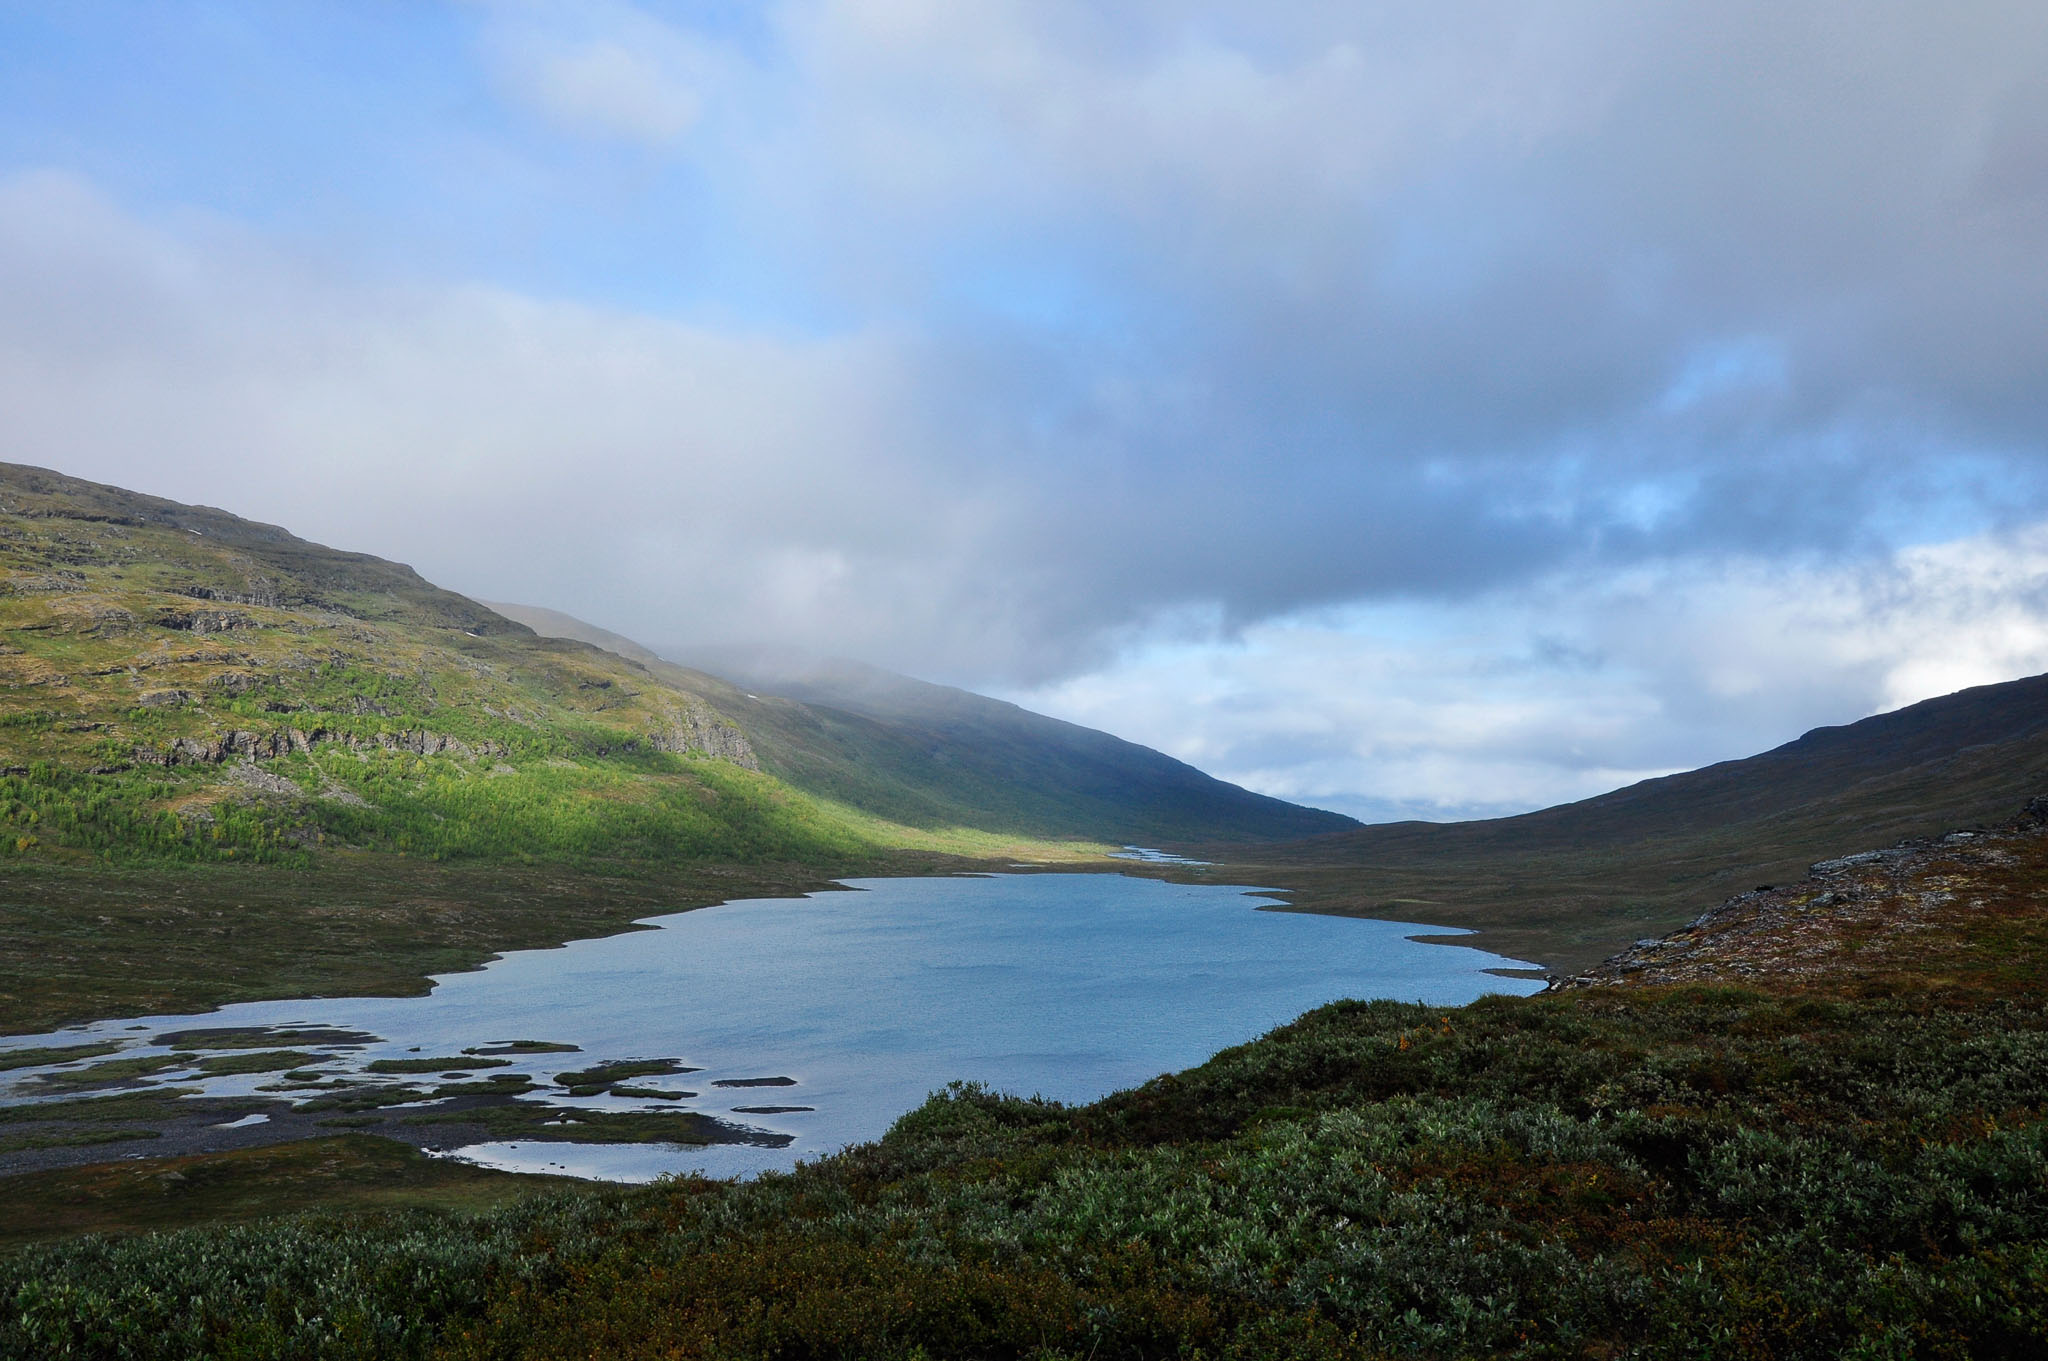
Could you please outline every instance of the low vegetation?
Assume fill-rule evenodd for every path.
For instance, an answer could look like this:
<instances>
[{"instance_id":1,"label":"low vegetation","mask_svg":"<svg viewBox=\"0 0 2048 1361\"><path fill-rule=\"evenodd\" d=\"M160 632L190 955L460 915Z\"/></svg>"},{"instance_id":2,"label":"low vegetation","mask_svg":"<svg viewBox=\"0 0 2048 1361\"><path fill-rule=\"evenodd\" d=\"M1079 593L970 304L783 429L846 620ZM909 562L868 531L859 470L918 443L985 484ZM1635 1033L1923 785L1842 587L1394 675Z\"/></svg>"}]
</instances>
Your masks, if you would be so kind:
<instances>
[{"instance_id":1,"label":"low vegetation","mask_svg":"<svg viewBox=\"0 0 2048 1361\"><path fill-rule=\"evenodd\" d=\"M1189 1072L1079 1110L955 1088L903 1118L882 1142L784 1177L557 1196L474 1217L307 1218L160 1238L87 1240L27 1250L0 1267L0 1346L46 1356L909 1356L2032 1355L2048 1335L2048 1018L2037 1001L1961 1006L1928 996L1878 1003L1695 988L1481 1003L1449 1013L1387 1003L1337 1005Z\"/></svg>"},{"instance_id":2,"label":"low vegetation","mask_svg":"<svg viewBox=\"0 0 2048 1361\"><path fill-rule=\"evenodd\" d=\"M199 1218L218 1226L276 1216L279 1205L305 1210L422 1209L473 1211L524 1201L538 1193L575 1184L553 1178L517 1176L425 1156L403 1143L357 1135L337 1136L204 1156L122 1161L10 1179L5 1183L7 1215L0 1219L0 1250L56 1235L95 1230L130 1232L188 1224ZM22 1351L19 1331L0 1334L0 1355L41 1358L35 1344ZM111 1354L98 1343L72 1347L71 1355Z\"/></svg>"},{"instance_id":3,"label":"low vegetation","mask_svg":"<svg viewBox=\"0 0 2048 1361\"><path fill-rule=\"evenodd\" d=\"M1187 1072L1074 1109L958 1085L902 1118L882 1141L777 1177L552 1194L488 1212L317 1215L153 1237L80 1239L32 1247L0 1263L0 1350L50 1356L1279 1357L2033 1357L2048 1345L2048 942L2040 926L2048 831L2033 823L1994 845L1893 866L1782 918L1737 914L1713 940L1725 974L1796 951L1801 967L1728 983L1632 985L1642 971L1535 998L1493 998L1451 1011L1385 1002L1335 1004ZM1905 936L1862 929L1886 890L1920 904Z\"/></svg>"}]
</instances>

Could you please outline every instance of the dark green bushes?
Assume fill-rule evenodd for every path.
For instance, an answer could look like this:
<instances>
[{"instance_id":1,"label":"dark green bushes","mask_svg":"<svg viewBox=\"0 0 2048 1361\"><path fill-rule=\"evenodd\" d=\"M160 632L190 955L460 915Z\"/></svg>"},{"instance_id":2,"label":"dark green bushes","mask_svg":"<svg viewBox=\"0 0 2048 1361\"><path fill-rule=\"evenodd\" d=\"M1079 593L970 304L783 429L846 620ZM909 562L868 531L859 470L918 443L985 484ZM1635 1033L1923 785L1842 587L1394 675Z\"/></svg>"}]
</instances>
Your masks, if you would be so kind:
<instances>
[{"instance_id":1,"label":"dark green bushes","mask_svg":"<svg viewBox=\"0 0 2048 1361\"><path fill-rule=\"evenodd\" d=\"M156 803L174 793L176 784L129 773L109 776L81 774L38 761L23 776L0 776L0 857L26 855L50 846L82 851L104 861L248 861L268 863L301 859L290 835L300 820L273 806L224 800L207 806L200 816L182 817Z\"/></svg>"},{"instance_id":2,"label":"dark green bushes","mask_svg":"<svg viewBox=\"0 0 2048 1361\"><path fill-rule=\"evenodd\" d=\"M787 1176L736 1187L698 1183L558 1198L478 1218L284 1222L269 1227L40 1249L0 1267L0 1354L98 1356L1220 1356L2035 1356L2048 1341L2048 1020L2034 1003L1950 1008L1913 998L1866 1005L1696 989L1690 992L1487 1001L1449 1013L1387 1003L1335 1005L1189 1071L1075 1110L958 1085L902 1118L884 1140Z\"/></svg>"}]
</instances>

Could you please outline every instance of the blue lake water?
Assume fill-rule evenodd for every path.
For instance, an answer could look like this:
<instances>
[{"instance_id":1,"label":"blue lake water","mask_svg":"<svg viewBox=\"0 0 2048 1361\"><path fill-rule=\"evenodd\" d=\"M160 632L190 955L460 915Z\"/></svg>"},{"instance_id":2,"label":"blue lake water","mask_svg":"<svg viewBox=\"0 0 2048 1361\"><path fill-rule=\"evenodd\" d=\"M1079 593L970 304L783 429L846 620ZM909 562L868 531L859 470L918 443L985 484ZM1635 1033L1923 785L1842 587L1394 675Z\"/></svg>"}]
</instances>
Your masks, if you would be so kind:
<instances>
[{"instance_id":1,"label":"blue lake water","mask_svg":"<svg viewBox=\"0 0 2048 1361\"><path fill-rule=\"evenodd\" d=\"M537 1092L553 1104L622 1110L685 1108L791 1139L785 1148L492 1144L457 1151L491 1165L632 1180L684 1169L729 1176L780 1167L880 1135L894 1118L952 1079L978 1080L1003 1090L1082 1102L1198 1062L1338 997L1390 998L1456 1006L1489 992L1533 993L1541 984L1483 972L1517 962L1469 948L1415 942L1408 935L1441 928L1255 909L1272 901L1245 887L1175 884L1111 873L846 880L848 889L797 898L741 901L648 920L653 929L508 955L479 970L438 977L429 996L242 1003L199 1016L112 1020L49 1035L0 1040L0 1049L116 1038L146 1054L158 1035L199 1026L315 1026L367 1033L357 1043L316 1045L330 1074L356 1076L370 1061L524 1040L578 1045L580 1054L506 1055L538 1081L609 1059L674 1059L703 1071L645 1081L645 1086L687 1086L697 1096L679 1101ZM164 1072L157 1080L218 1095L252 1093L277 1075L206 1076ZM22 1098L43 1070L0 1073L0 1100ZM735 1107L806 1106L811 1110L736 1114ZM718 1087L773 1076L794 1085Z\"/></svg>"}]
</instances>

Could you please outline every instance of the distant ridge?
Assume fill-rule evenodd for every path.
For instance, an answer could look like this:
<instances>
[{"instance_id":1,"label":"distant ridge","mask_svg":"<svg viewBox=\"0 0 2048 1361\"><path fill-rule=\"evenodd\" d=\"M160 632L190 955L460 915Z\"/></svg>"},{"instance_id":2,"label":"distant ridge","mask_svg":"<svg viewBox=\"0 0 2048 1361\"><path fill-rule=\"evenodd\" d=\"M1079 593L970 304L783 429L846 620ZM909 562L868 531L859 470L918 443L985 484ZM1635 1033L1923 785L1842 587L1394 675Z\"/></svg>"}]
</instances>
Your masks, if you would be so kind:
<instances>
[{"instance_id":1,"label":"distant ridge","mask_svg":"<svg viewBox=\"0 0 2048 1361\"><path fill-rule=\"evenodd\" d=\"M1630 937L1662 934L1736 891L1804 876L1810 863L1853 850L2005 819L2035 794L2048 793L2048 675L1963 690L1841 726L1821 727L1759 755L1642 782L1586 800L1507 818L1447 824L1409 822L1367 826L1277 849L1261 859L1263 872L1303 886L1302 906L1486 928L1489 948L1528 952L1552 967L1584 968Z\"/></svg>"},{"instance_id":2,"label":"distant ridge","mask_svg":"<svg viewBox=\"0 0 2048 1361\"><path fill-rule=\"evenodd\" d=\"M1144 746L960 689L932 684L864 664L787 650L729 649L688 654L679 666L631 640L556 611L501 602L492 608L542 634L587 642L640 662L656 673L703 691L707 684L723 686L716 702L747 730L765 769L804 789L910 825L962 823L1046 836L1090 836L1175 844L1198 840L1230 844L1299 838L1356 828L1356 820L1248 791Z\"/></svg>"},{"instance_id":3,"label":"distant ridge","mask_svg":"<svg viewBox=\"0 0 2048 1361\"><path fill-rule=\"evenodd\" d=\"M507 602L483 601L491 610L528 628L540 636L568 639L587 643L644 665L667 664L664 658L627 637L592 625L565 613L547 608Z\"/></svg>"},{"instance_id":4,"label":"distant ridge","mask_svg":"<svg viewBox=\"0 0 2048 1361\"><path fill-rule=\"evenodd\" d=\"M1481 842L1509 835L1519 844L1560 848L1696 835L1706 828L1765 827L1790 817L1876 833L1933 831L1948 808L1956 821L1998 818L2032 794L2048 776L2048 674L1960 691L1844 725L1822 726L1765 753L1640 782L1593 798L1507 818L1444 825L1424 837ZM1354 844L1388 847L1429 824L1404 823L1362 828L1341 837Z\"/></svg>"}]
</instances>

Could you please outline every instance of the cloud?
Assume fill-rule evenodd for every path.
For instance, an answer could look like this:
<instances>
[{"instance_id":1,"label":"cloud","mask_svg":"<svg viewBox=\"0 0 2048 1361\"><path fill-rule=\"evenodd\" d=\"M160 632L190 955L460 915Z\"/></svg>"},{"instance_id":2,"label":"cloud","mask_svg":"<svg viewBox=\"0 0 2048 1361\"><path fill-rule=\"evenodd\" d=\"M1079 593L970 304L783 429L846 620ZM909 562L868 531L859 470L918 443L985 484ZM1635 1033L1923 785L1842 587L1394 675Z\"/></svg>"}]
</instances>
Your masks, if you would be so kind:
<instances>
[{"instance_id":1,"label":"cloud","mask_svg":"<svg viewBox=\"0 0 2048 1361\"><path fill-rule=\"evenodd\" d=\"M1066 454L985 419L973 388L984 381L916 332L880 326L828 337L795 337L672 322L475 286L399 286L335 277L219 223L183 231L138 219L73 177L39 173L0 185L0 394L10 410L15 457L187 499L221 500L320 538L408 559L436 578L492 596L527 595L600 616L658 642L737 642L767 634L931 671L965 664L995 674L1041 677L1109 655L1119 635L1186 591L1256 588L1283 600L1325 570L1312 542L1244 556L1236 518L1280 513L1288 490L1248 486L1236 505L1217 501L1214 484L1090 486L1047 465ZM1395 571L1423 539L1495 534L1537 554L1542 536L1501 518L1470 486L1405 490L1402 508L1347 508L1341 533L1378 535L1369 557ZM1168 557L1130 514L1152 502L1178 515L1188 536Z\"/></svg>"},{"instance_id":2,"label":"cloud","mask_svg":"<svg viewBox=\"0 0 2048 1361\"><path fill-rule=\"evenodd\" d=\"M674 82L654 63L616 43L599 41L536 61L527 75L527 91L536 105L563 123L657 143L673 142L688 130L698 115L698 101L693 92Z\"/></svg>"},{"instance_id":3,"label":"cloud","mask_svg":"<svg viewBox=\"0 0 2048 1361\"><path fill-rule=\"evenodd\" d=\"M72 167L0 180L0 381L15 457L259 514L325 539L400 557L459 588L564 607L658 645L782 638L970 684L1137 684L1117 658L1172 656L1189 685L1209 667L1233 722L1159 739L1269 784L1331 789L1399 764L1386 748L1326 758L1379 720L1318 696L1401 692L1411 672L1469 700L1403 721L1430 741L1403 757L1425 801L1513 801L1683 762L1799 713L1819 718L1937 682L1866 658L1816 669L1752 662L1783 603L1722 608L1745 579L1805 581L1823 598L1867 577L1917 601L1948 578L1898 574L1917 544L1999 544L2048 515L2048 102L2048 10L2000 4L1564 4L1136 3L793 0L774 7L532 3L459 7L491 111L448 116L430 93L364 127L447 130L401 209L356 220L375 246L311 239L144 177L117 191ZM1622 718L1560 729L1549 692L1501 677L1576 675ZM1662 628L1663 597L1688 599L1695 630ZM1967 632L2007 607L1987 597L1952 617ZM1508 755L1488 774L1464 755L1468 740ZM1662 639L1667 663L1598 622ZM1664 747L1645 736L1664 720L1695 736ZM1274 648L1268 689L1246 669Z\"/></svg>"},{"instance_id":4,"label":"cloud","mask_svg":"<svg viewBox=\"0 0 2048 1361\"><path fill-rule=\"evenodd\" d=\"M713 83L720 58L703 43L631 6L612 4L582 5L524 4L500 7L486 46L503 88L516 100L564 128L587 135L624 139L662 148L677 143L695 125L702 111L704 85Z\"/></svg>"},{"instance_id":5,"label":"cloud","mask_svg":"<svg viewBox=\"0 0 2048 1361\"><path fill-rule=\"evenodd\" d=\"M1764 751L1817 726L1843 723L1960 689L2048 671L2048 523L1904 550L1880 562L1787 570L1771 563L1671 563L1618 575L1561 574L1468 600L1452 610L1374 606L1271 620L1247 629L1234 647L1160 647L1085 676L1007 695L1025 706L1126 735L1261 791L1375 820L1499 816L1590 796L1630 782Z\"/></svg>"}]
</instances>

